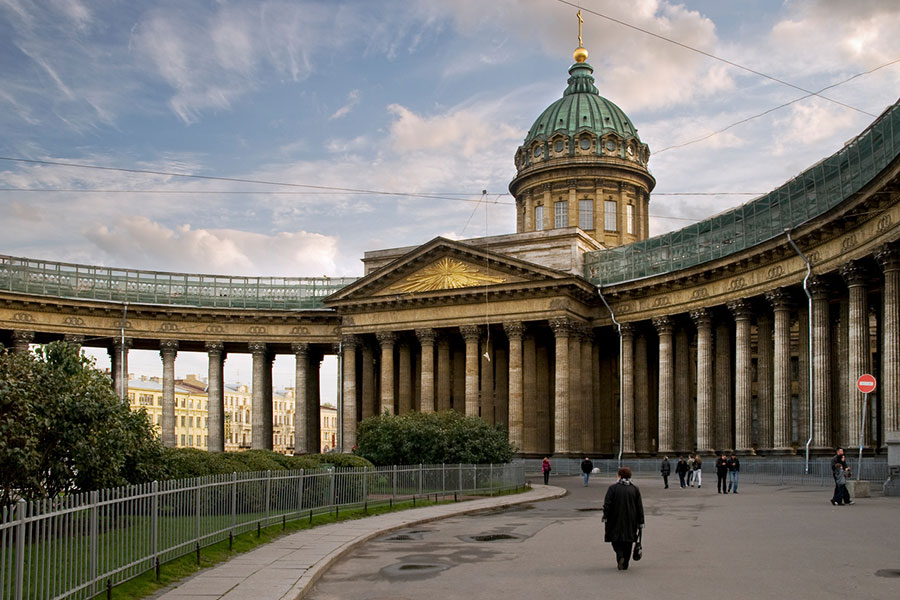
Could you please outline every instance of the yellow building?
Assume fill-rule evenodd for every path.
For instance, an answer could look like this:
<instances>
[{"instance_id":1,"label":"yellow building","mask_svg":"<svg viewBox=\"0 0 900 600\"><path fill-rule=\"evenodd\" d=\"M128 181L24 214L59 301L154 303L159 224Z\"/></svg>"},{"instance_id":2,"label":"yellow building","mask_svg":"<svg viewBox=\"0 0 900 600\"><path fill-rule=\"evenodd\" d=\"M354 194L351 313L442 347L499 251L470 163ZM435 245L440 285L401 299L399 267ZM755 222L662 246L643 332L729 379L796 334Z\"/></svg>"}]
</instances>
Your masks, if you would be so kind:
<instances>
[{"instance_id":1,"label":"yellow building","mask_svg":"<svg viewBox=\"0 0 900 600\"><path fill-rule=\"evenodd\" d=\"M205 391L199 391L193 386L176 383L175 388L175 430L177 447L192 447L205 449L207 445L207 396ZM128 391L128 401L133 410L145 409L159 432L162 421L162 384L159 378L129 378Z\"/></svg>"}]
</instances>

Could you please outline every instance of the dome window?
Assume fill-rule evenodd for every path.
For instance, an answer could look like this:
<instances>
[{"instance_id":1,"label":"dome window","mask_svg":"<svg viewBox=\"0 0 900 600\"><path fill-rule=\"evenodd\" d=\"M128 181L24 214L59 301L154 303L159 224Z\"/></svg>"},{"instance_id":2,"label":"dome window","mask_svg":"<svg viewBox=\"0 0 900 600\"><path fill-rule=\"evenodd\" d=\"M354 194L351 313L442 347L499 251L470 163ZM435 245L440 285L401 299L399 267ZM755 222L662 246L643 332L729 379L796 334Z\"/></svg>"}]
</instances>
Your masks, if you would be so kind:
<instances>
[{"instance_id":1,"label":"dome window","mask_svg":"<svg viewBox=\"0 0 900 600\"><path fill-rule=\"evenodd\" d=\"M543 151L543 147L539 145L534 148L534 149L533 153L535 158L540 157Z\"/></svg>"},{"instance_id":2,"label":"dome window","mask_svg":"<svg viewBox=\"0 0 900 600\"><path fill-rule=\"evenodd\" d=\"M617 146L615 141L611 139L608 139L606 143L606 150L609 152L613 152L615 151Z\"/></svg>"},{"instance_id":3,"label":"dome window","mask_svg":"<svg viewBox=\"0 0 900 600\"><path fill-rule=\"evenodd\" d=\"M560 153L558 152L563 152L564 148L564 144L562 140L557 140L554 145L554 151Z\"/></svg>"},{"instance_id":4,"label":"dome window","mask_svg":"<svg viewBox=\"0 0 900 600\"><path fill-rule=\"evenodd\" d=\"M588 150L590 149L592 144L590 138L586 137L582 137L580 141L580 148L583 150Z\"/></svg>"}]
</instances>

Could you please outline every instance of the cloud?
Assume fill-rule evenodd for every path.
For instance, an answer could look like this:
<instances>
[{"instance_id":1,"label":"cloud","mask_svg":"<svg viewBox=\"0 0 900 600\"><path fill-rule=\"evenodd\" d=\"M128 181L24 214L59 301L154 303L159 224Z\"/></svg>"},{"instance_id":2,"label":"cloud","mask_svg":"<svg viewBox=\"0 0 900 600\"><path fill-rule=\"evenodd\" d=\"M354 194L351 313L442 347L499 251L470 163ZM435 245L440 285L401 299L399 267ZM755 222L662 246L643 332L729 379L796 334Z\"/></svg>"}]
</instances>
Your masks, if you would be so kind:
<instances>
[{"instance_id":1,"label":"cloud","mask_svg":"<svg viewBox=\"0 0 900 600\"><path fill-rule=\"evenodd\" d=\"M349 114L354 107L359 103L361 95L360 90L354 89L348 94L346 103L332 114L329 118L329 120L333 120L341 118Z\"/></svg>"},{"instance_id":2,"label":"cloud","mask_svg":"<svg viewBox=\"0 0 900 600\"><path fill-rule=\"evenodd\" d=\"M496 103L485 103L478 106L462 107L429 117L424 117L399 104L392 104L387 107L389 112L395 117L390 127L390 133L393 149L398 152L409 152L423 150L441 150L447 152L459 153L467 157L486 151L487 147L502 141L518 140L521 134L519 130L502 121Z\"/></svg>"},{"instance_id":3,"label":"cloud","mask_svg":"<svg viewBox=\"0 0 900 600\"><path fill-rule=\"evenodd\" d=\"M141 216L121 217L113 227L95 225L84 233L86 238L109 256L131 267L158 270L164 269L203 273L238 275L291 275L304 276L335 273L336 238L302 231L277 233L268 235L230 229L193 229L189 224L171 228Z\"/></svg>"}]
</instances>

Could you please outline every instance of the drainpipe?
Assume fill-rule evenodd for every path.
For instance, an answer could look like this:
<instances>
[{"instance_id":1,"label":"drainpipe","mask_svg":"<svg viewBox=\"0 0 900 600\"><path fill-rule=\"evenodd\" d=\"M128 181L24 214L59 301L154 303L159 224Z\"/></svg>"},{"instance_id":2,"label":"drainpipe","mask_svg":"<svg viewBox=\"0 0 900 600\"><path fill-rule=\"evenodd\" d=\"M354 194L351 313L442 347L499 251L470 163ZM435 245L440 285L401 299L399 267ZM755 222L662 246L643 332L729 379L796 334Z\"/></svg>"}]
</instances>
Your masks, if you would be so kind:
<instances>
[{"instance_id":1,"label":"drainpipe","mask_svg":"<svg viewBox=\"0 0 900 600\"><path fill-rule=\"evenodd\" d=\"M785 232L787 240L799 257L806 263L807 269L807 273L803 281L803 287L808 299L808 376L809 380L808 387L809 438L806 443L805 450L805 473L809 475L809 461L810 447L813 436L813 391L814 376L812 346L813 326L813 302L811 294L808 288L808 281L812 274L811 264L807 258L798 247L791 237L790 230L786 228Z\"/></svg>"},{"instance_id":2,"label":"drainpipe","mask_svg":"<svg viewBox=\"0 0 900 600\"><path fill-rule=\"evenodd\" d=\"M337 419L336 446L342 454L344 452L343 441L343 362L342 339L338 345L337 376Z\"/></svg>"},{"instance_id":3,"label":"drainpipe","mask_svg":"<svg viewBox=\"0 0 900 600\"><path fill-rule=\"evenodd\" d=\"M601 286L597 286L598 295L609 312L612 320L617 329L619 338L619 401L620 427L618 461L618 467L622 466L624 428L623 394L624 396L623 357L623 347L621 323L618 322L613 311L603 295Z\"/></svg>"}]
</instances>

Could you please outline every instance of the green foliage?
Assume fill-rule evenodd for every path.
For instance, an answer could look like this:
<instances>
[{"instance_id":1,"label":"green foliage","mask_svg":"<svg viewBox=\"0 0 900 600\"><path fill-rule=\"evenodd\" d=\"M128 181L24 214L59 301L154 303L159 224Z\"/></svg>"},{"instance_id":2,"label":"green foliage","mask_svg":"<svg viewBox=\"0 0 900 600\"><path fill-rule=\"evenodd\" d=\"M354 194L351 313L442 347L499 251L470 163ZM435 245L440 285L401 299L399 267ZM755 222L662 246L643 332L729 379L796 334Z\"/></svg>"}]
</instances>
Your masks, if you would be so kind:
<instances>
[{"instance_id":1,"label":"green foliage","mask_svg":"<svg viewBox=\"0 0 900 600\"><path fill-rule=\"evenodd\" d=\"M401 416L385 414L365 419L359 424L357 432L358 454L376 465L392 465L457 463L476 464L509 462L515 451L508 441L506 432L499 426L491 426L478 417L467 417L451 410L437 413L424 413L412 412Z\"/></svg>"},{"instance_id":2,"label":"green foliage","mask_svg":"<svg viewBox=\"0 0 900 600\"><path fill-rule=\"evenodd\" d=\"M338 454L315 454L296 456L285 455L266 450L252 450L229 453L214 453L192 448L165 449L161 461L162 479L178 479L220 474L229 474L233 472L298 470L316 469L328 466L347 467L370 467L374 465L362 457Z\"/></svg>"},{"instance_id":3,"label":"green foliage","mask_svg":"<svg viewBox=\"0 0 900 600\"><path fill-rule=\"evenodd\" d=\"M10 503L20 496L27 499L52 498L61 494L85 491L145 481L160 476L157 460L164 454L145 412L134 412L114 394L109 379L93 367L92 361L81 355L76 346L61 342L55 342L29 353L14 354L4 351L0 354L0 503Z\"/></svg>"}]
</instances>

